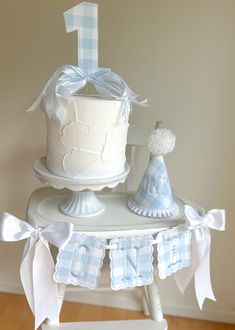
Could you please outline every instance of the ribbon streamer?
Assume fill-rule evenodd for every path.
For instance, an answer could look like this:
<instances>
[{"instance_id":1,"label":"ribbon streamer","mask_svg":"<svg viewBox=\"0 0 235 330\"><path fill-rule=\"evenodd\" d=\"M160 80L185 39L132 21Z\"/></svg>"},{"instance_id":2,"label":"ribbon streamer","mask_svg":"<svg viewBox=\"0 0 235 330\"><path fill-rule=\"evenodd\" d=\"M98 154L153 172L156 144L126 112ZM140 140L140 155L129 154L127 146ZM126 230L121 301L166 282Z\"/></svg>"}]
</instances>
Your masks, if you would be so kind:
<instances>
[{"instance_id":1,"label":"ribbon streamer","mask_svg":"<svg viewBox=\"0 0 235 330\"><path fill-rule=\"evenodd\" d=\"M193 277L195 275L195 292L200 309L201 309L206 298L216 301L212 288L210 274L210 258L211 236L210 229L225 231L225 210L219 209L214 209L203 215L201 215L192 207L186 204L185 209L185 213L188 224L188 229L192 229L192 261L191 266L183 269L174 274L174 279L182 294Z\"/></svg>"},{"instance_id":2,"label":"ribbon streamer","mask_svg":"<svg viewBox=\"0 0 235 330\"><path fill-rule=\"evenodd\" d=\"M28 239L26 243L22 258L20 273L22 284L30 307L35 317L35 329L37 329L44 320L48 318L49 320L58 325L59 321L58 288L53 279L54 267L54 263L48 243L52 244L58 248L62 248L68 241L72 235L73 225L68 223L54 223L50 224L45 228L34 227L8 213L4 213L0 225L0 240L5 241L17 241L25 239Z\"/></svg>"},{"instance_id":3,"label":"ribbon streamer","mask_svg":"<svg viewBox=\"0 0 235 330\"><path fill-rule=\"evenodd\" d=\"M60 124L63 125L65 107L59 101L60 97L65 102L70 100L72 96L85 87L88 82L93 84L100 96L106 99L111 99L125 101L125 106L130 111L130 107L129 103L135 103L144 106L148 106L147 100L140 102L137 100L137 96L120 76L108 69L99 69L95 72L91 73L86 72L78 67L70 65L65 65L56 70L55 72L49 80L38 97L33 104L27 111L33 111L37 109L41 103L43 103L43 107L49 117L49 118L54 117L59 120Z\"/></svg>"}]
</instances>

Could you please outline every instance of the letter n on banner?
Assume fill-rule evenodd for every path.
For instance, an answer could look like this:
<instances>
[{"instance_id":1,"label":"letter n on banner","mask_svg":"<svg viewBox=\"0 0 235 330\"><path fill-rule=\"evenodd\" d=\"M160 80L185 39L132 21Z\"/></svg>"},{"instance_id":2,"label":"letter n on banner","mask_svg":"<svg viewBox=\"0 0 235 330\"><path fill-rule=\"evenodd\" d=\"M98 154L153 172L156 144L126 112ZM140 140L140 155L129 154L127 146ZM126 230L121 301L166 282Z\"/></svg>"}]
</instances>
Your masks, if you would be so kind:
<instances>
[{"instance_id":1,"label":"letter n on banner","mask_svg":"<svg viewBox=\"0 0 235 330\"><path fill-rule=\"evenodd\" d=\"M101 268L103 264L103 261L105 253L105 247L106 241L102 239L98 239L94 236L90 236L82 235L74 232L69 242L64 248L60 250L57 257L57 261L56 268L54 276L55 281L59 283L78 285L92 289L97 287Z\"/></svg>"},{"instance_id":2,"label":"letter n on banner","mask_svg":"<svg viewBox=\"0 0 235 330\"><path fill-rule=\"evenodd\" d=\"M151 284L153 280L153 249L151 241L154 239L151 235L142 236L142 237L136 236L138 237L116 238L111 240L109 244L118 246L116 248L110 250L111 270L111 286L113 290L117 290L126 288L131 287Z\"/></svg>"}]
</instances>

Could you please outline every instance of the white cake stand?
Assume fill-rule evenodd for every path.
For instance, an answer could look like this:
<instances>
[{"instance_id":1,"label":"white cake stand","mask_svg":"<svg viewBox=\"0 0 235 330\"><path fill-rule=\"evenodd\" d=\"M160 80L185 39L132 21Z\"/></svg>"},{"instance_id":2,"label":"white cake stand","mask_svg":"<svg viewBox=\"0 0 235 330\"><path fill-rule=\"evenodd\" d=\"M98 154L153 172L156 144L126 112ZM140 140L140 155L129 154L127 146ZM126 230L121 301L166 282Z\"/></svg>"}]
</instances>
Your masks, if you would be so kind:
<instances>
[{"instance_id":1,"label":"white cake stand","mask_svg":"<svg viewBox=\"0 0 235 330\"><path fill-rule=\"evenodd\" d=\"M36 174L42 183L48 184L56 189L61 189L66 188L72 191L71 196L67 199L61 202L59 206L60 211L64 214L73 217L89 217L98 215L105 211L105 205L99 200L97 198L94 191L99 191L106 187L107 188L113 188L119 184L125 182L126 179L130 170L130 167L128 163L126 163L124 171L120 174L113 177L102 179L83 179L69 178L58 176L54 174L47 169L46 162L46 157L43 157L35 162L33 168Z\"/></svg>"}]
</instances>

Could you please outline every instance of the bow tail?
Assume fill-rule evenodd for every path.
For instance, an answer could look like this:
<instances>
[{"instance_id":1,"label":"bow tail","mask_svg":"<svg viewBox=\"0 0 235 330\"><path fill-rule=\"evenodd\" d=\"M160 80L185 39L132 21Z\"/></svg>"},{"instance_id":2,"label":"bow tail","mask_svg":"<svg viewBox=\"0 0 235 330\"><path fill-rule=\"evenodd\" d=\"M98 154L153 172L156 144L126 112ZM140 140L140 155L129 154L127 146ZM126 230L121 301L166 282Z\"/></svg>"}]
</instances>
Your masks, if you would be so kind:
<instances>
[{"instance_id":1,"label":"bow tail","mask_svg":"<svg viewBox=\"0 0 235 330\"><path fill-rule=\"evenodd\" d=\"M193 257L192 259L191 266L182 269L173 274L173 277L175 281L177 286L182 294L183 294L185 290L194 276L196 272L198 265L195 259Z\"/></svg>"},{"instance_id":2,"label":"bow tail","mask_svg":"<svg viewBox=\"0 0 235 330\"><path fill-rule=\"evenodd\" d=\"M192 240L192 257L191 266L178 271L173 275L176 283L181 293L183 294L190 281L194 278L195 291L198 304L201 310L206 297L212 300L215 300L214 294L212 288L210 274L210 250L211 238L209 229L206 234L206 240L198 242L195 233L193 233Z\"/></svg>"},{"instance_id":3,"label":"bow tail","mask_svg":"<svg viewBox=\"0 0 235 330\"><path fill-rule=\"evenodd\" d=\"M49 319L53 324L59 325L59 313L58 294L58 290L57 283L53 280L54 266L54 262L49 249L48 242L42 240L42 239L37 242L35 249L35 257L33 263L33 272L34 290L35 312L35 328L37 328L45 319Z\"/></svg>"},{"instance_id":4,"label":"bow tail","mask_svg":"<svg viewBox=\"0 0 235 330\"><path fill-rule=\"evenodd\" d=\"M39 327L42 322L48 319L57 325L59 324L58 290L56 282L53 280L54 264L49 248L48 243L41 238L35 244L35 240L31 239L21 265L21 279L28 302L35 317L35 330Z\"/></svg>"},{"instance_id":5,"label":"bow tail","mask_svg":"<svg viewBox=\"0 0 235 330\"><path fill-rule=\"evenodd\" d=\"M32 270L32 266L34 257L34 253L35 239L31 238L29 238L26 243L25 246L22 259L20 270L20 274L21 280L27 300L31 309L34 315L34 310L35 310L34 306L33 285L33 280L32 282L33 277Z\"/></svg>"},{"instance_id":6,"label":"bow tail","mask_svg":"<svg viewBox=\"0 0 235 330\"><path fill-rule=\"evenodd\" d=\"M216 301L213 291L211 282L210 271L210 243L209 241L209 245L204 257L195 273L195 290L197 299L200 309L202 309L203 304L206 298ZM207 239L211 240L210 235Z\"/></svg>"},{"instance_id":7,"label":"bow tail","mask_svg":"<svg viewBox=\"0 0 235 330\"><path fill-rule=\"evenodd\" d=\"M199 250L198 243L195 236L195 233L192 233L192 242L191 253L192 255L191 260L191 264L190 266L176 272L173 276L176 283L181 293L182 295L194 276L200 264L201 260L201 254ZM205 249L204 245L203 247L203 251Z\"/></svg>"},{"instance_id":8,"label":"bow tail","mask_svg":"<svg viewBox=\"0 0 235 330\"><path fill-rule=\"evenodd\" d=\"M55 91L56 85L56 83L60 76L63 72L64 68L64 66L63 66L61 67L55 71L51 78L48 81L44 87L40 94L31 106L25 111L30 112L35 111L41 104L42 100L45 96L50 85L52 87L53 91Z\"/></svg>"}]
</instances>

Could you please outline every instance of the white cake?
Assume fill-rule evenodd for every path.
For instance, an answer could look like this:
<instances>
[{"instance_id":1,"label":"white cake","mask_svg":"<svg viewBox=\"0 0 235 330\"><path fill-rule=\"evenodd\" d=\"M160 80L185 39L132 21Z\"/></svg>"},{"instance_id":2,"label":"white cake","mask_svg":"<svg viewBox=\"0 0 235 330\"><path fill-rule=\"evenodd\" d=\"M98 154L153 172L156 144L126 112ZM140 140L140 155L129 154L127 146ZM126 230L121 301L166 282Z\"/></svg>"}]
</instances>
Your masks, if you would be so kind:
<instances>
[{"instance_id":1,"label":"white cake","mask_svg":"<svg viewBox=\"0 0 235 330\"><path fill-rule=\"evenodd\" d=\"M62 126L55 118L47 119L47 166L50 172L63 177L83 179L98 179L111 177L120 174L124 171L126 159L125 154L128 126L128 106L124 101L110 100L105 100L98 97L84 96L73 96L69 104L66 106L64 119Z\"/></svg>"}]
</instances>

